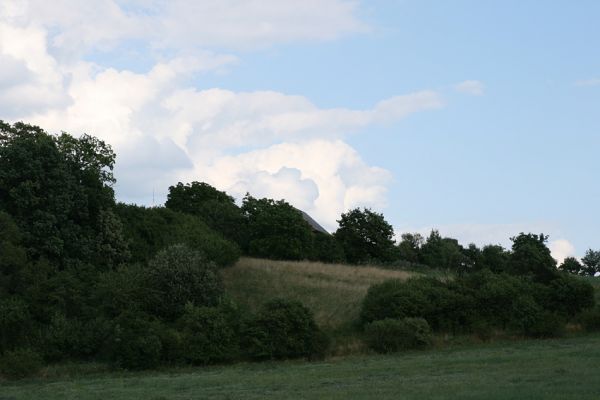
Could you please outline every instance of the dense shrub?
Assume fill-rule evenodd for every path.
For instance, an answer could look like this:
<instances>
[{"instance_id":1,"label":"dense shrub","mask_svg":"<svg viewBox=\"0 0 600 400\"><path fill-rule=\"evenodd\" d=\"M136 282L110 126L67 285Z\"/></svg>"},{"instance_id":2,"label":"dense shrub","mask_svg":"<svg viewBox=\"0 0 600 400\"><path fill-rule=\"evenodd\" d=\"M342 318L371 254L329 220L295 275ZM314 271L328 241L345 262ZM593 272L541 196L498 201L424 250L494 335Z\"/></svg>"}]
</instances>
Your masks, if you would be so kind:
<instances>
[{"instance_id":1,"label":"dense shrub","mask_svg":"<svg viewBox=\"0 0 600 400\"><path fill-rule=\"evenodd\" d=\"M343 250L341 246L334 236L319 232L315 232L313 235L313 240L311 260L329 263L340 263L345 261L345 258Z\"/></svg>"},{"instance_id":2,"label":"dense shrub","mask_svg":"<svg viewBox=\"0 0 600 400\"><path fill-rule=\"evenodd\" d=\"M19 379L35 375L42 368L43 358L37 353L31 349L19 348L6 352L0 359L0 371L4 377L12 379Z\"/></svg>"},{"instance_id":3,"label":"dense shrub","mask_svg":"<svg viewBox=\"0 0 600 400\"><path fill-rule=\"evenodd\" d=\"M403 350L424 348L431 344L432 336L429 325L426 320L419 318L389 319L390 318L371 322L365 326L365 335L366 341L369 347L380 353L388 353Z\"/></svg>"},{"instance_id":4,"label":"dense shrub","mask_svg":"<svg viewBox=\"0 0 600 400\"><path fill-rule=\"evenodd\" d=\"M544 309L530 296L526 295L522 295L516 299L511 310L513 316L510 322L509 327L517 333L532 337L550 337L559 336L563 333L565 324L564 318L557 314Z\"/></svg>"},{"instance_id":5,"label":"dense shrub","mask_svg":"<svg viewBox=\"0 0 600 400\"><path fill-rule=\"evenodd\" d=\"M577 316L576 321L582 325L587 331L591 332L600 331L600 306L596 306L595 308L587 309L582 312Z\"/></svg>"},{"instance_id":6,"label":"dense shrub","mask_svg":"<svg viewBox=\"0 0 600 400\"><path fill-rule=\"evenodd\" d=\"M180 319L177 324L182 336L183 352L185 360L194 364L206 364L231 360L235 358L239 355L239 338L238 333L232 325L224 309L219 307L197 307L188 303L185 308L185 312Z\"/></svg>"},{"instance_id":7,"label":"dense shrub","mask_svg":"<svg viewBox=\"0 0 600 400\"><path fill-rule=\"evenodd\" d=\"M250 358L257 359L278 359L321 356L325 353L328 343L326 336L321 332L314 320L312 312L299 302L280 299L275 299L265 304L253 319L246 324L243 334L244 341L243 349Z\"/></svg>"},{"instance_id":8,"label":"dense shrub","mask_svg":"<svg viewBox=\"0 0 600 400\"><path fill-rule=\"evenodd\" d=\"M158 366L161 356L162 346L158 332L158 325L142 314L129 313L125 312L114 321L113 333L108 344L108 351L111 361L120 367L128 369L148 369Z\"/></svg>"},{"instance_id":9,"label":"dense shrub","mask_svg":"<svg viewBox=\"0 0 600 400\"><path fill-rule=\"evenodd\" d=\"M434 330L449 331L459 330L468 325L469 313L473 306L471 298L455 288L452 284L445 283L433 278L417 278L405 281L391 280L371 287L364 300L361 312L361 320L364 324L374 321L388 318L399 319L414 317L424 318Z\"/></svg>"},{"instance_id":10,"label":"dense shrub","mask_svg":"<svg viewBox=\"0 0 600 400\"><path fill-rule=\"evenodd\" d=\"M41 349L43 349L44 357L48 360L57 361L68 357L77 358L86 358L99 354L104 347L112 332L112 326L110 321L101 316L95 317L88 320L70 319L66 318L64 314L56 313L52 318L49 325L46 326L42 337Z\"/></svg>"},{"instance_id":11,"label":"dense shrub","mask_svg":"<svg viewBox=\"0 0 600 400\"><path fill-rule=\"evenodd\" d=\"M594 288L590 283L579 278L563 274L554 279L549 283L547 295L543 304L545 308L559 313L567 317L572 317L583 310L594 306Z\"/></svg>"},{"instance_id":12,"label":"dense shrub","mask_svg":"<svg viewBox=\"0 0 600 400\"><path fill-rule=\"evenodd\" d=\"M189 248L185 245L173 245L160 252L150 261L148 269L148 287L149 311L162 318L173 320L182 315L186 302L198 306L215 306L223 293L223 286L215 265L204 258L202 254Z\"/></svg>"},{"instance_id":13,"label":"dense shrub","mask_svg":"<svg viewBox=\"0 0 600 400\"><path fill-rule=\"evenodd\" d=\"M128 205L120 203L116 208L116 212L123 222L123 228L130 241L129 246L133 259L137 262L147 262L161 250L173 244L183 243L205 254L208 259L215 262L218 266L222 267L234 264L240 256L240 248L235 244L227 240L207 226L201 218L190 214L186 214L162 207L149 208L135 205Z\"/></svg>"},{"instance_id":14,"label":"dense shrub","mask_svg":"<svg viewBox=\"0 0 600 400\"><path fill-rule=\"evenodd\" d=\"M33 322L26 303L20 299L16 298L0 299L0 354L15 347L27 344L27 339L30 335L33 326Z\"/></svg>"}]
</instances>

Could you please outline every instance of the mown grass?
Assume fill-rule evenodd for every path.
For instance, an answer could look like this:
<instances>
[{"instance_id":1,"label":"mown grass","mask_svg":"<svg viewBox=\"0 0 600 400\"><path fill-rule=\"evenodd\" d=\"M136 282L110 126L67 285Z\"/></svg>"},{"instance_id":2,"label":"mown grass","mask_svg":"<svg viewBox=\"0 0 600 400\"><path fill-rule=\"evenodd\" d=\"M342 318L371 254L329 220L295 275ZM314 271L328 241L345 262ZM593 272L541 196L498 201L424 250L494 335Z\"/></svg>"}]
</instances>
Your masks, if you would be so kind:
<instances>
[{"instance_id":1,"label":"mown grass","mask_svg":"<svg viewBox=\"0 0 600 400\"><path fill-rule=\"evenodd\" d=\"M372 266L353 266L303 261L299 262L241 258L235 266L222 270L226 291L235 301L255 311L264 302L277 297L283 297L300 301L314 312L317 323L326 330L337 330L354 322L358 317L361 303L369 287L388 279L405 279L417 273L379 268Z\"/></svg>"},{"instance_id":2,"label":"mown grass","mask_svg":"<svg viewBox=\"0 0 600 400\"><path fill-rule=\"evenodd\" d=\"M35 380L0 384L0 399L26 400L39 399L117 400L128 399L162 400L199 399L442 399L600 399L600 334L550 340L534 340L453 347L422 352L401 353L387 356L357 356L323 362L278 362L141 373L101 373L66 379Z\"/></svg>"}]
</instances>

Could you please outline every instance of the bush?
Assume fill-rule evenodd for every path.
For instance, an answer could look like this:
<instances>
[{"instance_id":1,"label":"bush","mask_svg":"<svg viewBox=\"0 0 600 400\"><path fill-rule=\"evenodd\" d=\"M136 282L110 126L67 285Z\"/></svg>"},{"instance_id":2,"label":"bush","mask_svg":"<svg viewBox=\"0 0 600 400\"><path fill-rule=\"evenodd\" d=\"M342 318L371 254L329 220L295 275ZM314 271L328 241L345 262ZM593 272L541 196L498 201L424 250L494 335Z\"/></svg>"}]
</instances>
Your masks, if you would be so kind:
<instances>
[{"instance_id":1,"label":"bush","mask_svg":"<svg viewBox=\"0 0 600 400\"><path fill-rule=\"evenodd\" d=\"M233 326L229 321L223 309L218 307L197 307L188 303L185 308L185 312L178 322L179 329L182 334L183 352L185 360L194 364L206 364L231 360L235 358L239 355L239 337Z\"/></svg>"},{"instance_id":2,"label":"bush","mask_svg":"<svg viewBox=\"0 0 600 400\"><path fill-rule=\"evenodd\" d=\"M425 319L434 330L447 331L453 331L460 330L469 325L469 311L472 307L473 299L461 292L454 284L445 283L433 278L418 278L405 281L391 280L372 286L365 297L361 312L361 320L363 324L388 318L395 319L400 319L416 317Z\"/></svg>"},{"instance_id":3,"label":"bush","mask_svg":"<svg viewBox=\"0 0 600 400\"><path fill-rule=\"evenodd\" d=\"M240 250L237 245L227 240L210 228L206 224L200 217L179 212L167 208L159 207L149 208L133 205L120 204L116 207L115 211L122 221L126 235L130 240L129 246L133 261L146 262L156 255L160 250L177 243L183 243L204 253L207 259L214 262L220 267L232 265L236 262L240 255Z\"/></svg>"},{"instance_id":4,"label":"bush","mask_svg":"<svg viewBox=\"0 0 600 400\"><path fill-rule=\"evenodd\" d=\"M371 322L365 326L365 333L366 341L370 348L380 353L388 353L403 350L424 348L430 345L432 340L432 335L428 322L422 318L405 318L401 320L397 319L387 319Z\"/></svg>"},{"instance_id":5,"label":"bush","mask_svg":"<svg viewBox=\"0 0 600 400\"><path fill-rule=\"evenodd\" d=\"M255 359L280 359L306 357L320 357L327 351L328 340L315 323L312 312L299 302L280 299L275 299L265 304L253 319L246 324L243 335L245 342L243 347L249 357Z\"/></svg>"},{"instance_id":6,"label":"bush","mask_svg":"<svg viewBox=\"0 0 600 400\"><path fill-rule=\"evenodd\" d=\"M600 306L596 306L595 308L585 310L578 315L576 319L576 322L580 323L587 331L591 332L600 331Z\"/></svg>"},{"instance_id":7,"label":"bush","mask_svg":"<svg viewBox=\"0 0 600 400\"><path fill-rule=\"evenodd\" d=\"M26 303L20 299L16 298L0 299L0 353L7 351L19 346L28 344L26 339L31 336L31 331L33 322Z\"/></svg>"},{"instance_id":8,"label":"bush","mask_svg":"<svg viewBox=\"0 0 600 400\"><path fill-rule=\"evenodd\" d=\"M183 315L185 304L189 302L196 306L213 306L217 304L223 293L223 286L215 265L204 258L199 252L192 250L185 245L173 245L157 254L155 258L149 263L148 274L148 287L149 311L162 318L173 320Z\"/></svg>"},{"instance_id":9,"label":"bush","mask_svg":"<svg viewBox=\"0 0 600 400\"><path fill-rule=\"evenodd\" d=\"M161 356L162 346L158 332L157 325L151 321L148 317L142 314L124 313L114 321L113 336L108 345L110 358L117 366L128 369L148 369L158 366Z\"/></svg>"},{"instance_id":10,"label":"bush","mask_svg":"<svg viewBox=\"0 0 600 400\"><path fill-rule=\"evenodd\" d=\"M0 360L0 372L6 377L12 379L19 379L35 375L42 367L43 360L39 354L30 349L19 348L11 351L6 352Z\"/></svg>"},{"instance_id":11,"label":"bush","mask_svg":"<svg viewBox=\"0 0 600 400\"><path fill-rule=\"evenodd\" d=\"M562 335L564 332L565 321L563 317L550 311L546 310L535 301L533 297L527 294L523 294L516 298L513 304L511 311L513 316L509 326L518 333L526 336L539 338L542 337L553 337Z\"/></svg>"},{"instance_id":12,"label":"bush","mask_svg":"<svg viewBox=\"0 0 600 400\"><path fill-rule=\"evenodd\" d=\"M594 306L594 289L592 285L580 278L571 276L564 274L551 281L548 286L548 293L543 304L544 308L551 311L559 313L567 317L572 317L579 313L583 310Z\"/></svg>"}]
</instances>

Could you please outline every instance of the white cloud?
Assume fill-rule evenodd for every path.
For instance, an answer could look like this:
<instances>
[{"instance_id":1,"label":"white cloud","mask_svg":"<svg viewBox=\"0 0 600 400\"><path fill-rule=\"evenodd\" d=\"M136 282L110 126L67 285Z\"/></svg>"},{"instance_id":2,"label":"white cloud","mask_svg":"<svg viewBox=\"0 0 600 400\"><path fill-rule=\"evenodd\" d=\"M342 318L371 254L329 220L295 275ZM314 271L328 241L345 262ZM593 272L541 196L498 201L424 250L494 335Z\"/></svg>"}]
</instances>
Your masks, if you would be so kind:
<instances>
[{"instance_id":1,"label":"white cloud","mask_svg":"<svg viewBox=\"0 0 600 400\"><path fill-rule=\"evenodd\" d=\"M549 245L552 255L557 261L559 265L563 262L566 257L573 256L575 255L575 248L568 240L564 239L558 239L550 242Z\"/></svg>"},{"instance_id":2,"label":"white cloud","mask_svg":"<svg viewBox=\"0 0 600 400\"><path fill-rule=\"evenodd\" d=\"M595 79L580 80L575 83L576 86L582 86L580 87L591 86L600 86L600 78L593 78Z\"/></svg>"},{"instance_id":3,"label":"white cloud","mask_svg":"<svg viewBox=\"0 0 600 400\"><path fill-rule=\"evenodd\" d=\"M369 206L380 209L385 206L386 187L392 175L384 169L367 165L352 147L340 140L328 140L316 139L298 143L284 143L234 156L220 157L210 164L196 164L197 170L186 175L197 176L201 174L209 182L229 192L239 199L247 192L259 197L284 198L292 204L308 212L328 229L333 230L337 226L336 221L342 212L357 206Z\"/></svg>"},{"instance_id":4,"label":"white cloud","mask_svg":"<svg viewBox=\"0 0 600 400\"><path fill-rule=\"evenodd\" d=\"M191 84L204 72L218 70L237 61L237 56L211 52L208 48L248 49L301 40L327 40L368 29L356 16L358 2L341 0L275 1L174 1L100 0L92 2L69 0L5 0L0 5L0 118L35 123L52 132L67 131L75 135L86 132L111 143L117 154L117 195L122 200L150 204L154 192L156 204L164 201L167 187L181 180L204 180L239 197L248 191L257 196L284 198L310 213L330 229L334 229L340 213L354 206L369 206L379 209L386 204L386 188L391 178L388 171L366 164L355 150L343 141L347 134L378 124L392 123L413 113L443 107L444 102L439 92L423 91L385 99L366 109L320 108L305 97L270 91L237 92L216 88L201 89ZM84 60L89 51L114 49L129 40L138 40L153 51L154 65L144 74Z\"/></svg>"},{"instance_id":5,"label":"white cloud","mask_svg":"<svg viewBox=\"0 0 600 400\"><path fill-rule=\"evenodd\" d=\"M483 83L479 81L475 80L467 80L454 85L454 89L458 92L475 96L479 96L483 95L485 91L485 87Z\"/></svg>"},{"instance_id":6,"label":"white cloud","mask_svg":"<svg viewBox=\"0 0 600 400\"><path fill-rule=\"evenodd\" d=\"M143 40L153 48L174 49L221 48L238 49L248 49L295 41L314 40L332 40L344 35L368 31L368 26L357 18L358 2L342 0L306 0L301 2L290 0L241 1L237 0L157 0L149 1L127 0L100 0L90 1L68 0L4 0L0 8L0 18L23 26L34 25L47 28L52 32L51 44L60 54L67 55L80 54L92 48L107 50L124 40Z\"/></svg>"}]
</instances>

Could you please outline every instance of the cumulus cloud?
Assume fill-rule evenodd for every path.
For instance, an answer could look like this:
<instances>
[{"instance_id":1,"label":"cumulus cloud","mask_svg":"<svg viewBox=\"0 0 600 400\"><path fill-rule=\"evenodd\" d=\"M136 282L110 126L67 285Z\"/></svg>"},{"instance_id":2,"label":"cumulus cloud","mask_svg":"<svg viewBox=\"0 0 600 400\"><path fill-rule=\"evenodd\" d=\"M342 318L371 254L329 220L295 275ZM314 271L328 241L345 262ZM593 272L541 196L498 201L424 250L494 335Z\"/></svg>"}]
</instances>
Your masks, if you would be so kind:
<instances>
[{"instance_id":1,"label":"cumulus cloud","mask_svg":"<svg viewBox=\"0 0 600 400\"><path fill-rule=\"evenodd\" d=\"M485 91L485 87L483 83L479 81L475 80L467 80L454 85L454 89L458 92L475 96L479 96L483 95Z\"/></svg>"},{"instance_id":2,"label":"cumulus cloud","mask_svg":"<svg viewBox=\"0 0 600 400\"><path fill-rule=\"evenodd\" d=\"M155 0L151 1L129 0L102 0L90 1L68 0L4 0L0 8L0 17L22 25L32 24L50 28L50 44L63 54L72 55L94 48L104 50L113 47L123 40L145 40L152 48L173 49L221 48L238 49L248 49L295 41L312 40L330 40L349 34L368 31L368 26L356 16L358 5L357 1L337 0L307 0L300 2L289 0L240 1L236 0Z\"/></svg>"},{"instance_id":3,"label":"cumulus cloud","mask_svg":"<svg viewBox=\"0 0 600 400\"><path fill-rule=\"evenodd\" d=\"M553 258L556 259L559 265L563 262L565 258L575 255L575 248L568 240L564 239L558 239L550 242L549 245Z\"/></svg>"},{"instance_id":4,"label":"cumulus cloud","mask_svg":"<svg viewBox=\"0 0 600 400\"><path fill-rule=\"evenodd\" d=\"M390 124L414 113L444 107L441 93L428 90L386 98L365 109L321 108L305 97L272 91L239 92L217 88L199 88L199 74L220 70L237 62L240 55L225 54L222 49L245 50L293 41L328 40L369 29L357 17L358 2L342 0L309 0L304 2L269 0L259 2L158 0L150 2L134 0L100 0L92 2L69 0L4 0L0 6L0 118L35 123L52 132L67 131L75 135L90 133L112 144L117 154L117 196L121 200L147 204L164 202L167 187L179 181L204 180L241 198L247 190L254 195L286 199L296 206L309 212L330 229L335 229L335 220L343 211L356 206L384 207L386 200L386 188L391 178L389 171L366 164L355 150L344 141L346 135L379 124ZM115 50L128 41L136 41L151 57L153 66L143 73L90 61L85 56L91 52Z\"/></svg>"}]
</instances>

